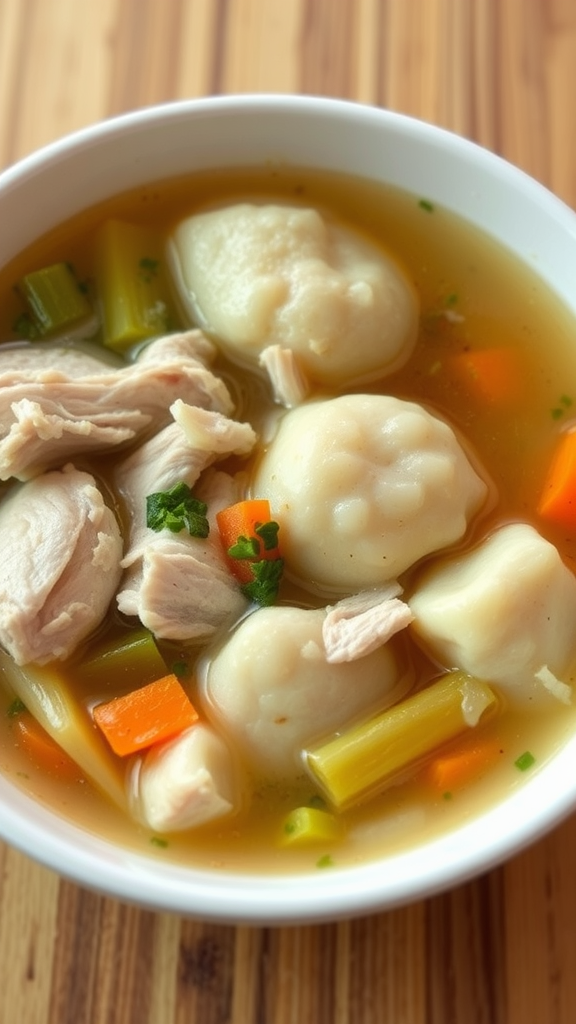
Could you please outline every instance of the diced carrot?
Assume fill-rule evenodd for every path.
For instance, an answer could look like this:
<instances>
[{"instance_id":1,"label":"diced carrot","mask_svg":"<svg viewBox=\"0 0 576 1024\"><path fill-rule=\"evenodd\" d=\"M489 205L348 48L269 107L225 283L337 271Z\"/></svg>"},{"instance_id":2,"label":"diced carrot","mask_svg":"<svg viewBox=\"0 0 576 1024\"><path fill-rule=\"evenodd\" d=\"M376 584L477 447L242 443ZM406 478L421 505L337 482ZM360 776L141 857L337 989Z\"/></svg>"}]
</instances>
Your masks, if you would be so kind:
<instances>
[{"instance_id":1,"label":"diced carrot","mask_svg":"<svg viewBox=\"0 0 576 1024\"><path fill-rule=\"evenodd\" d=\"M460 353L450 359L450 366L456 371L458 378L474 392L477 396L485 401L497 403L504 403L518 398L522 392L523 370L520 355L508 348L488 348L486 349L474 349Z\"/></svg>"},{"instance_id":2,"label":"diced carrot","mask_svg":"<svg viewBox=\"0 0 576 1024\"><path fill-rule=\"evenodd\" d=\"M576 429L562 434L560 437L550 464L542 493L537 506L537 511L539 515L561 527L572 531L576 530Z\"/></svg>"},{"instance_id":3,"label":"diced carrot","mask_svg":"<svg viewBox=\"0 0 576 1024\"><path fill-rule=\"evenodd\" d=\"M427 765L424 773L427 781L441 794L451 793L479 776L495 762L502 750L499 745L494 739L472 743L468 742L437 757Z\"/></svg>"},{"instance_id":4,"label":"diced carrot","mask_svg":"<svg viewBox=\"0 0 576 1024\"><path fill-rule=\"evenodd\" d=\"M198 721L198 714L175 675L169 674L154 682L108 702L95 707L93 714L96 723L103 733L114 752L122 757L171 738Z\"/></svg>"},{"instance_id":5,"label":"diced carrot","mask_svg":"<svg viewBox=\"0 0 576 1024\"><path fill-rule=\"evenodd\" d=\"M82 771L76 763L42 727L30 712L24 710L17 715L11 726L13 735L17 743L26 753L34 765L42 771L66 781L78 781L84 778Z\"/></svg>"},{"instance_id":6,"label":"diced carrot","mask_svg":"<svg viewBox=\"0 0 576 1024\"><path fill-rule=\"evenodd\" d=\"M250 566L255 561L279 559L280 553L278 545L267 549L262 538L256 531L257 528L271 522L270 502L266 499L246 499L226 508L218 513L216 517L219 533L232 570L241 583L248 583L254 578ZM231 557L229 552L241 538L256 541L257 550L253 557L243 559Z\"/></svg>"}]
</instances>

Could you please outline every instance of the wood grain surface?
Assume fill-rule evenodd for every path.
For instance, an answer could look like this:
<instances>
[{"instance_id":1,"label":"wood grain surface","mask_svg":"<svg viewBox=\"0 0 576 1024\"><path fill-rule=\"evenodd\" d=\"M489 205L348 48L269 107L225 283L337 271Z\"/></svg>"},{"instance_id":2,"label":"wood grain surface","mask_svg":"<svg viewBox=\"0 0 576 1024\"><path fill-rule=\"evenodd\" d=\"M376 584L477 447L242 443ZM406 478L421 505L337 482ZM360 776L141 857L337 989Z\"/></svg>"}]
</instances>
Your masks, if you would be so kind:
<instances>
[{"instance_id":1,"label":"wood grain surface","mask_svg":"<svg viewBox=\"0 0 576 1024\"><path fill-rule=\"evenodd\" d=\"M417 1024L572 1024L576 1019L576 820L576 816L501 868L443 895L390 913L319 927L268 929L223 927L140 910L84 891L0 843L0 1024ZM109 115L170 99L233 92L300 92L353 98L415 115L463 134L506 156L576 207L576 0L0 0L0 166L6 166L45 142Z\"/></svg>"}]
</instances>

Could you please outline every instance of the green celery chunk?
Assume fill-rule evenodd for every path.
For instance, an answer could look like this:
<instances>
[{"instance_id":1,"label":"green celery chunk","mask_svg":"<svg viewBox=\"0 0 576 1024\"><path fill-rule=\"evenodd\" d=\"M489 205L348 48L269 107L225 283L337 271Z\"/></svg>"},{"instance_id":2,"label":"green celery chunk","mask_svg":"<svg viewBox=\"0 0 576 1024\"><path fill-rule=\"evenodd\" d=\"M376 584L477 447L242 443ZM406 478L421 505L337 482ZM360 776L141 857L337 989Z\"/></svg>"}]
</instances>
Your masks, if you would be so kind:
<instances>
[{"instance_id":1,"label":"green celery chunk","mask_svg":"<svg viewBox=\"0 0 576 1024\"><path fill-rule=\"evenodd\" d=\"M88 715L83 713L66 679L52 666L41 667L33 665L17 666L7 653L0 649L0 683L15 694L46 731L78 765L86 776L118 806L126 811L126 798L124 780L124 768L111 752L107 744L94 727Z\"/></svg>"},{"instance_id":2,"label":"green celery chunk","mask_svg":"<svg viewBox=\"0 0 576 1024\"><path fill-rule=\"evenodd\" d=\"M327 811L305 806L301 806L291 811L283 821L280 836L280 842L282 846L303 845L318 843L325 843L339 839L341 834L341 825L334 815Z\"/></svg>"},{"instance_id":3,"label":"green celery chunk","mask_svg":"<svg viewBox=\"0 0 576 1024\"><path fill-rule=\"evenodd\" d=\"M66 263L58 263L25 275L18 283L17 288L25 303L31 321L39 336L48 337L67 332L76 332L84 323L89 331L95 328L94 314L90 303L81 290L71 269Z\"/></svg>"},{"instance_id":4,"label":"green celery chunk","mask_svg":"<svg viewBox=\"0 0 576 1024\"><path fill-rule=\"evenodd\" d=\"M101 690L111 685L118 690L130 690L147 684L163 677L167 671L166 664L159 651L152 633L145 629L138 629L122 635L91 650L87 658L74 669L74 673L83 681L93 685L96 689Z\"/></svg>"},{"instance_id":5,"label":"green celery chunk","mask_svg":"<svg viewBox=\"0 0 576 1024\"><path fill-rule=\"evenodd\" d=\"M309 772L330 803L340 811L374 795L403 770L418 762L442 744L471 728L464 717L463 700L481 709L479 722L496 709L497 699L492 689L484 682L457 670L443 676L426 688L368 720L358 724L325 743L305 751L305 762Z\"/></svg>"},{"instance_id":6,"label":"green celery chunk","mask_svg":"<svg viewBox=\"0 0 576 1024\"><path fill-rule=\"evenodd\" d=\"M101 227L96 238L96 280L102 308L104 345L122 353L136 343L168 332L174 325L174 315L164 268L161 240L157 232L148 226L134 224L117 220L108 220Z\"/></svg>"}]
</instances>

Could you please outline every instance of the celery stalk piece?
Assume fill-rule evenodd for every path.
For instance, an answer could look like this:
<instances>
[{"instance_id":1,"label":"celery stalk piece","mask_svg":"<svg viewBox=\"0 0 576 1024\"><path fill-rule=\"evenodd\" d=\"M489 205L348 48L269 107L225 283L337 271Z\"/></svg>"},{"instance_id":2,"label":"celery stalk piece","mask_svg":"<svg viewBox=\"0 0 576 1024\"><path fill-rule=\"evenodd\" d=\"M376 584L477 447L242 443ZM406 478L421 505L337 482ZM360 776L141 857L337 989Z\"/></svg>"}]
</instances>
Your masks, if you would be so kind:
<instances>
[{"instance_id":1,"label":"celery stalk piece","mask_svg":"<svg viewBox=\"0 0 576 1024\"><path fill-rule=\"evenodd\" d=\"M163 334L170 330L174 320L167 281L165 274L161 240L153 227L109 219L100 228L96 238L96 280L102 308L105 345L117 351L123 352L135 343Z\"/></svg>"},{"instance_id":2,"label":"celery stalk piece","mask_svg":"<svg viewBox=\"0 0 576 1024\"><path fill-rule=\"evenodd\" d=\"M443 676L426 688L374 717L355 726L325 743L304 752L305 766L330 803L340 811L374 795L403 770L417 762L445 742L472 727L467 722L465 707L471 705L477 707L479 722L496 709L497 699L489 685L456 670Z\"/></svg>"},{"instance_id":3,"label":"celery stalk piece","mask_svg":"<svg viewBox=\"0 0 576 1024\"><path fill-rule=\"evenodd\" d=\"M117 691L135 689L161 678L167 673L167 666L158 649L152 633L144 629L132 631L104 644L91 651L88 657L73 670L81 682L94 686L100 692L112 684Z\"/></svg>"},{"instance_id":4,"label":"celery stalk piece","mask_svg":"<svg viewBox=\"0 0 576 1024\"><path fill-rule=\"evenodd\" d=\"M126 811L127 805L124 782L124 767L111 753L106 743L86 715L79 708L67 682L54 667L17 666L7 654L0 650L0 680L11 689L49 734L78 765L86 776L118 806Z\"/></svg>"},{"instance_id":5,"label":"celery stalk piece","mask_svg":"<svg viewBox=\"0 0 576 1024\"><path fill-rule=\"evenodd\" d=\"M293 810L287 815L282 824L280 838L280 844L284 846L301 845L330 842L339 839L341 835L341 823L329 812L305 806L301 806Z\"/></svg>"},{"instance_id":6,"label":"celery stalk piece","mask_svg":"<svg viewBox=\"0 0 576 1024\"><path fill-rule=\"evenodd\" d=\"M17 288L25 303L33 326L40 337L49 337L61 334L75 334L82 328L86 329L86 338L96 330L96 323L92 306L81 290L69 266L65 263L58 263L25 275L18 283Z\"/></svg>"}]
</instances>

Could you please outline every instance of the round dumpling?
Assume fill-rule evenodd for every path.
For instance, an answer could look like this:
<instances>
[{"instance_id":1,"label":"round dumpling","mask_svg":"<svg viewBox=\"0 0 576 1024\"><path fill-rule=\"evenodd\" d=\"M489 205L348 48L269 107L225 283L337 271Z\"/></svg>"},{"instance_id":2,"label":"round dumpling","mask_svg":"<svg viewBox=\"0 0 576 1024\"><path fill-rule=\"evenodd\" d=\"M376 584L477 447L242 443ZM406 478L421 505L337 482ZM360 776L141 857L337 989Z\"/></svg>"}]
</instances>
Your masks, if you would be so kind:
<instances>
[{"instance_id":1,"label":"round dumpling","mask_svg":"<svg viewBox=\"0 0 576 1024\"><path fill-rule=\"evenodd\" d=\"M196 323L217 337L233 358L245 363L255 363L263 349L276 344L295 352L301 369L313 380L329 384L374 379L404 363L411 353L416 339L419 305L414 287L398 264L380 248L347 227L327 221L314 209L276 205L239 204L193 216L178 224L168 249L181 296Z\"/></svg>"},{"instance_id":2,"label":"round dumpling","mask_svg":"<svg viewBox=\"0 0 576 1024\"><path fill-rule=\"evenodd\" d=\"M254 772L267 778L293 778L303 773L301 751L309 742L347 724L363 713L387 706L400 697L407 682L390 643L355 661L332 663L327 662L322 633L326 610L275 606L260 609L243 620L208 664L202 682L203 698L209 715Z\"/></svg>"},{"instance_id":3,"label":"round dumpling","mask_svg":"<svg viewBox=\"0 0 576 1024\"><path fill-rule=\"evenodd\" d=\"M255 471L252 493L270 500L274 518L279 522L287 573L307 587L318 592L353 592L392 580L423 557L458 541L464 536L469 522L485 501L489 489L470 464L452 429L419 405L388 396L352 395L301 405L285 414L269 447Z\"/></svg>"},{"instance_id":4,"label":"round dumpling","mask_svg":"<svg viewBox=\"0 0 576 1024\"><path fill-rule=\"evenodd\" d=\"M408 602L414 617L412 627L432 655L447 667L457 667L474 676L501 685L509 696L526 701L551 693L562 700L569 701L569 689L564 674L573 668L576 655L576 578L563 562L556 548L528 524L516 523L501 527L470 552L456 558L446 559L429 571Z\"/></svg>"}]
</instances>

